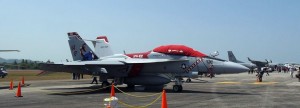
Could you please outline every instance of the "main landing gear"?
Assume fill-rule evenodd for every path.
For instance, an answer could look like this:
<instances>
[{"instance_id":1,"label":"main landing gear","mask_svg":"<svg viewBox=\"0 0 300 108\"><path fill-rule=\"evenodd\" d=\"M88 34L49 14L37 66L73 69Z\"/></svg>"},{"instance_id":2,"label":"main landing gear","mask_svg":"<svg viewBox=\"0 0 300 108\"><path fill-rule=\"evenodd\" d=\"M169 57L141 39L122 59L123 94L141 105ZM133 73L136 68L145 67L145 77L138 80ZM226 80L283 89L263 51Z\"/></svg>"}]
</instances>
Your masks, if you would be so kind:
<instances>
[{"instance_id":1,"label":"main landing gear","mask_svg":"<svg viewBox=\"0 0 300 108\"><path fill-rule=\"evenodd\" d=\"M173 91L176 92L181 92L183 90L181 78L175 78L175 85L173 85Z\"/></svg>"},{"instance_id":2,"label":"main landing gear","mask_svg":"<svg viewBox=\"0 0 300 108\"><path fill-rule=\"evenodd\" d=\"M191 82L191 78L187 78L186 81L188 83L190 83Z\"/></svg>"}]
</instances>

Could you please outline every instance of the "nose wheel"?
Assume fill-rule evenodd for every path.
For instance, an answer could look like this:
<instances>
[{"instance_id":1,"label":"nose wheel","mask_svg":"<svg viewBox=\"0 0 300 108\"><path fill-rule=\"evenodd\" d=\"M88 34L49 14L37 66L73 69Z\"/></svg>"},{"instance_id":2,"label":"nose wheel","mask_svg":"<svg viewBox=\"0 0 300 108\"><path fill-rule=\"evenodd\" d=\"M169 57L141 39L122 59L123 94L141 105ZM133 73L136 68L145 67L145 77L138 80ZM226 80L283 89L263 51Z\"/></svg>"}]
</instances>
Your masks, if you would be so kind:
<instances>
[{"instance_id":1,"label":"nose wheel","mask_svg":"<svg viewBox=\"0 0 300 108\"><path fill-rule=\"evenodd\" d=\"M175 85L173 85L173 91L176 92L181 92L183 90L182 83L181 79L183 79L181 77L177 77L176 79L175 77Z\"/></svg>"},{"instance_id":2,"label":"nose wheel","mask_svg":"<svg viewBox=\"0 0 300 108\"><path fill-rule=\"evenodd\" d=\"M176 92L181 92L183 89L182 85L173 85L173 91Z\"/></svg>"}]
</instances>

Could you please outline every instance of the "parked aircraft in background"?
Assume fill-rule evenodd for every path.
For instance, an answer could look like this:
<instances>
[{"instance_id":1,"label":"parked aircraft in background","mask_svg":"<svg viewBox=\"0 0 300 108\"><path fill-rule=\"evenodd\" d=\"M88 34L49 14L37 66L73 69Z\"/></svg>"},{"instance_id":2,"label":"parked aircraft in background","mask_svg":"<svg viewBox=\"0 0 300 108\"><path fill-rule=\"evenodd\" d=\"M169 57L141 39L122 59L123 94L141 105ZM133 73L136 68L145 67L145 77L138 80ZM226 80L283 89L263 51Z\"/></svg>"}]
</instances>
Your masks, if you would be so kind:
<instances>
[{"instance_id":1,"label":"parked aircraft in background","mask_svg":"<svg viewBox=\"0 0 300 108\"><path fill-rule=\"evenodd\" d=\"M7 74L7 72L4 66L0 66L0 76L1 78L5 78L5 77Z\"/></svg>"},{"instance_id":2,"label":"parked aircraft in background","mask_svg":"<svg viewBox=\"0 0 300 108\"><path fill-rule=\"evenodd\" d=\"M233 62L238 63L249 68L249 69L253 69L258 67L254 64L252 63L247 63L237 60L235 56L232 51L228 51L228 57L229 61Z\"/></svg>"},{"instance_id":3,"label":"parked aircraft in background","mask_svg":"<svg viewBox=\"0 0 300 108\"><path fill-rule=\"evenodd\" d=\"M7 76L8 72L6 70L4 66L0 66L0 77L3 78L6 76ZM18 50L0 50L0 52L21 52Z\"/></svg>"},{"instance_id":4,"label":"parked aircraft in background","mask_svg":"<svg viewBox=\"0 0 300 108\"><path fill-rule=\"evenodd\" d=\"M266 60L266 62L262 61L251 60L248 56L248 60L252 63L256 65L258 67L267 67L269 62Z\"/></svg>"},{"instance_id":5,"label":"parked aircraft in background","mask_svg":"<svg viewBox=\"0 0 300 108\"><path fill-rule=\"evenodd\" d=\"M114 79L114 84L126 84L130 87L134 87L135 85L152 86L161 86L171 82L171 80L174 80L173 91L178 92L182 91L182 83L181 79L184 77L198 77L199 72L229 73L237 73L244 72L249 70L248 68L239 64L218 59L214 59L214 58L186 46L182 45L169 45L161 46L156 48L151 51L141 53L125 54L113 54L113 53L109 44L107 37L103 36L99 37L95 40L91 40L95 47L95 52L91 50L91 49L84 41L76 32L68 33L69 41L71 52L73 58L73 62L68 62L57 64L44 64L42 68L46 71L63 72L77 73L82 74L96 75L100 76L100 81L102 82L102 86L108 85L108 79Z\"/></svg>"},{"instance_id":6,"label":"parked aircraft in background","mask_svg":"<svg viewBox=\"0 0 300 108\"><path fill-rule=\"evenodd\" d=\"M282 63L273 63L271 59L268 64L268 66L271 72L272 71L273 71L277 69L277 68L281 68L280 64Z\"/></svg>"},{"instance_id":7,"label":"parked aircraft in background","mask_svg":"<svg viewBox=\"0 0 300 108\"><path fill-rule=\"evenodd\" d=\"M262 61L258 61L252 60L248 57L248 60L252 63L256 65L258 67L258 71L262 71L261 70L262 67L266 67L270 68L270 71L273 71L277 68L278 64L274 63L273 64L271 60L270 63L266 58L266 62Z\"/></svg>"}]
</instances>

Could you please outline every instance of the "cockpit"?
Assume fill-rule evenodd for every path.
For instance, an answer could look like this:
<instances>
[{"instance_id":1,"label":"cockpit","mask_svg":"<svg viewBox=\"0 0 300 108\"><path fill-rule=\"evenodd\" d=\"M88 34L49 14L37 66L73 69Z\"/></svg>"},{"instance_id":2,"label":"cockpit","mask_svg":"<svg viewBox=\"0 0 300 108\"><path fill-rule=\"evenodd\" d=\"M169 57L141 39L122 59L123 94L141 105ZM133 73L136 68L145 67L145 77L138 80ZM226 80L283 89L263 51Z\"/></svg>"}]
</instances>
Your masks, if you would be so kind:
<instances>
[{"instance_id":1,"label":"cockpit","mask_svg":"<svg viewBox=\"0 0 300 108\"><path fill-rule=\"evenodd\" d=\"M160 46L154 49L153 48L153 52L164 53L164 54L179 55L185 56L200 57L204 57L208 56L198 51L193 49L193 48L188 47L184 45L163 45L165 46Z\"/></svg>"}]
</instances>

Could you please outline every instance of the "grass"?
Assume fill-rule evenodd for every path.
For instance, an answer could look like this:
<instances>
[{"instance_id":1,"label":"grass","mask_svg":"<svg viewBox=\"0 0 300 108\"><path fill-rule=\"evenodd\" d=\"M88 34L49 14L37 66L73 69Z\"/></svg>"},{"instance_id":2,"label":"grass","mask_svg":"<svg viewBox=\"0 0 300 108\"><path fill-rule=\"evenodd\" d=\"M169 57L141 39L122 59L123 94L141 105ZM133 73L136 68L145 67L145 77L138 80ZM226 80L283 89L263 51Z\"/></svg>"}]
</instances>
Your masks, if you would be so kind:
<instances>
[{"instance_id":1,"label":"grass","mask_svg":"<svg viewBox=\"0 0 300 108\"><path fill-rule=\"evenodd\" d=\"M72 74L70 73L60 73L62 72L57 73L53 73L41 75L37 75L41 72L43 72L40 70L8 70L8 75L4 78L0 78L0 81L3 82L7 82L11 80L20 81L24 75L24 79L27 81L40 80L55 80L70 79L72 78ZM89 79L92 77L89 75L84 75L84 79Z\"/></svg>"}]
</instances>

